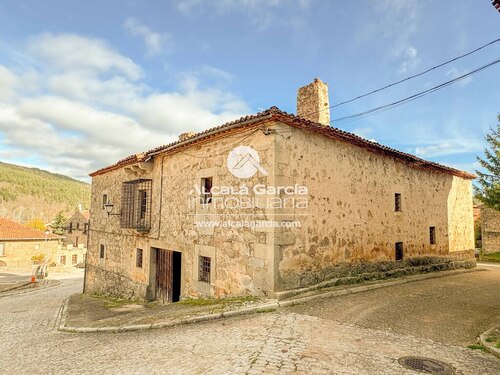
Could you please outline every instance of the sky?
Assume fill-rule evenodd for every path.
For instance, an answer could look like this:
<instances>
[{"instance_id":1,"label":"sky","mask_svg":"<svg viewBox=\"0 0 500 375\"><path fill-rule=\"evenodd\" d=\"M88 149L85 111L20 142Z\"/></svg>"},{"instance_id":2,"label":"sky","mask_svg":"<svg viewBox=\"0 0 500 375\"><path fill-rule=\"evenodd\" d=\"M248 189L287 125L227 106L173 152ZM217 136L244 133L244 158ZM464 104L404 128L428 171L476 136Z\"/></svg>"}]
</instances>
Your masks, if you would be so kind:
<instances>
[{"instance_id":1,"label":"sky","mask_svg":"<svg viewBox=\"0 0 500 375\"><path fill-rule=\"evenodd\" d=\"M500 15L487 0L345 0L210 0L136 1L0 0L0 161L45 169L89 182L88 173L126 157L174 141L181 132L200 131L273 106L295 114L297 89L318 77L328 84L332 105L412 75L481 46L500 37ZM405 83L331 110L332 126L421 157L471 172L478 168L475 155L481 156L485 146L484 135L493 126L500 111L500 63L425 97L380 113L350 121L334 121L339 118L393 102L447 81L500 58L500 42L472 55Z\"/></svg>"}]
</instances>

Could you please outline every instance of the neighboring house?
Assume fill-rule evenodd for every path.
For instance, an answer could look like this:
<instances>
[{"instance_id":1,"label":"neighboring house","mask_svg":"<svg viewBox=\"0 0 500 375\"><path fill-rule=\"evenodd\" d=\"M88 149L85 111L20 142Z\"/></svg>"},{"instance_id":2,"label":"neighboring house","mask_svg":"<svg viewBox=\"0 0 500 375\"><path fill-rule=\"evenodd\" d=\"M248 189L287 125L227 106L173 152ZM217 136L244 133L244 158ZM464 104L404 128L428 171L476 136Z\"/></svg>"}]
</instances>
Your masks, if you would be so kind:
<instances>
[{"instance_id":1,"label":"neighboring house","mask_svg":"<svg viewBox=\"0 0 500 375\"><path fill-rule=\"evenodd\" d=\"M70 245L76 248L87 248L88 224L89 226L90 212L87 210L78 210L65 222L64 227L64 234L65 238L64 243L66 245Z\"/></svg>"},{"instance_id":2,"label":"neighboring house","mask_svg":"<svg viewBox=\"0 0 500 375\"><path fill-rule=\"evenodd\" d=\"M481 213L480 217L481 221L481 238L482 252L485 254L489 254L493 253L500 252L500 211L481 205Z\"/></svg>"},{"instance_id":3,"label":"neighboring house","mask_svg":"<svg viewBox=\"0 0 500 375\"><path fill-rule=\"evenodd\" d=\"M6 219L0 217L0 266L15 267L28 267L33 265L32 257L44 254L45 260L58 262L58 256L62 249L62 243L63 237L47 232L43 232L16 222Z\"/></svg>"},{"instance_id":4,"label":"neighboring house","mask_svg":"<svg viewBox=\"0 0 500 375\"><path fill-rule=\"evenodd\" d=\"M303 287L340 275L349 275L366 270L359 265L368 265L371 270L382 269L393 262L419 257L473 259L474 240L471 174L415 157L329 126L328 88L320 79L298 90L298 116L285 113L274 107L258 114L244 117L198 134L186 133L181 135L179 141L130 157L92 173L91 214L85 292L126 297L175 301L184 297L204 295L218 297L249 294L272 295L280 291Z\"/></svg>"}]
</instances>

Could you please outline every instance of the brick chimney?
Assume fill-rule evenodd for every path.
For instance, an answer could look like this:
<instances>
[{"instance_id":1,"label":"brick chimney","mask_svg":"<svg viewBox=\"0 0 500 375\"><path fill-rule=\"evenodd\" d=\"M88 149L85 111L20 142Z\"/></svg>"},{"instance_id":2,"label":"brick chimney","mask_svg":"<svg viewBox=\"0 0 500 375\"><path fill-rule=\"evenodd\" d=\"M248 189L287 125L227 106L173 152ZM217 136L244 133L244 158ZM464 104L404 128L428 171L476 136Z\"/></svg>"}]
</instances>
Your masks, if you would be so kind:
<instances>
[{"instance_id":1,"label":"brick chimney","mask_svg":"<svg viewBox=\"0 0 500 375\"><path fill-rule=\"evenodd\" d=\"M328 85L320 80L319 78L315 78L313 82L303 87L299 88L297 96L297 114L298 116L314 122L320 123L326 126L330 125L329 103L328 92Z\"/></svg>"}]
</instances>

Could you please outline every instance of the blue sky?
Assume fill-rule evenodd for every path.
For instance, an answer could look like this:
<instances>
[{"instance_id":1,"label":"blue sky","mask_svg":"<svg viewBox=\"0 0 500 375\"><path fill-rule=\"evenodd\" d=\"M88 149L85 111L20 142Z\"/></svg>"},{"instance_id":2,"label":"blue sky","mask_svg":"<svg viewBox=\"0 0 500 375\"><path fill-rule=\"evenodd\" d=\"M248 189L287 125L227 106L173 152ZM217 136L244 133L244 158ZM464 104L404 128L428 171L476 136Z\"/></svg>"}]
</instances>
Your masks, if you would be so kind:
<instances>
[{"instance_id":1,"label":"blue sky","mask_svg":"<svg viewBox=\"0 0 500 375\"><path fill-rule=\"evenodd\" d=\"M276 0L80 1L23 1L1 0L0 8L0 161L39 167L87 180L88 173L128 155L170 142L183 131L198 131L274 105L295 114L296 89L318 77L329 84L331 105L403 78L473 49L499 37L500 15L488 1L382 0L376 1ZM495 124L500 108L500 63L467 79L416 101L357 121L332 123L337 127L424 158L470 171L478 167L474 156L482 154L484 134ZM409 96L500 58L500 42L478 53L406 83L331 111L332 119L353 114Z\"/></svg>"}]
</instances>

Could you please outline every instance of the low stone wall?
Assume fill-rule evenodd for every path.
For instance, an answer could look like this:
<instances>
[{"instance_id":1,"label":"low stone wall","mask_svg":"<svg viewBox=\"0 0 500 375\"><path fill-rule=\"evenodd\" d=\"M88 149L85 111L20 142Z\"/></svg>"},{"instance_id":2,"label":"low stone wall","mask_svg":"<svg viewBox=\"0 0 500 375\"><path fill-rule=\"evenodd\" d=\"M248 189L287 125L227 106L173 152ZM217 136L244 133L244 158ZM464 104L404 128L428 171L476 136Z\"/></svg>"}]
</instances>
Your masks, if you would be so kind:
<instances>
[{"instance_id":1,"label":"low stone wall","mask_svg":"<svg viewBox=\"0 0 500 375\"><path fill-rule=\"evenodd\" d=\"M86 271L86 279L85 294L94 295L99 295L134 300L146 300L148 295L148 285L137 282L117 273L112 272L89 264L87 264Z\"/></svg>"},{"instance_id":2,"label":"low stone wall","mask_svg":"<svg viewBox=\"0 0 500 375\"><path fill-rule=\"evenodd\" d=\"M407 275L463 268L475 268L476 262L473 250L468 250L452 253L448 256L425 256L408 258L402 261L358 262L360 263L339 263L320 270L311 270L299 273L295 273L290 270L280 273L280 279L281 291L292 290L317 285L320 287L328 287L338 285L355 283L363 281L399 277Z\"/></svg>"}]
</instances>

